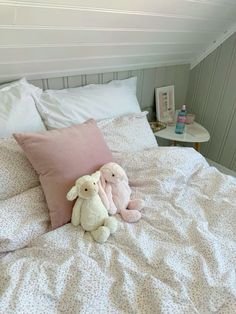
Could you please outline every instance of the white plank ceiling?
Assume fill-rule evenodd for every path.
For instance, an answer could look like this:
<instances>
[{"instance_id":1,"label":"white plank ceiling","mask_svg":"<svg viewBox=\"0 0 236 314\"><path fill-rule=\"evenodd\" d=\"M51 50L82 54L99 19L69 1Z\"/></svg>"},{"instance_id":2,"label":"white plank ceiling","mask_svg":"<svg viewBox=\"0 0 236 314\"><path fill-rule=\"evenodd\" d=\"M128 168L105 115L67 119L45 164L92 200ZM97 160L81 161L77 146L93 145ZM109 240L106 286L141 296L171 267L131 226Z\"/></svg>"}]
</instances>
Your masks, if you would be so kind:
<instances>
[{"instance_id":1,"label":"white plank ceiling","mask_svg":"<svg viewBox=\"0 0 236 314\"><path fill-rule=\"evenodd\" d=\"M28 0L0 1L0 81L26 76L31 79L85 73L105 72L118 70L146 68L166 65L191 63L195 65L206 55L235 31L236 15L236 0L98 0Z\"/></svg>"}]
</instances>

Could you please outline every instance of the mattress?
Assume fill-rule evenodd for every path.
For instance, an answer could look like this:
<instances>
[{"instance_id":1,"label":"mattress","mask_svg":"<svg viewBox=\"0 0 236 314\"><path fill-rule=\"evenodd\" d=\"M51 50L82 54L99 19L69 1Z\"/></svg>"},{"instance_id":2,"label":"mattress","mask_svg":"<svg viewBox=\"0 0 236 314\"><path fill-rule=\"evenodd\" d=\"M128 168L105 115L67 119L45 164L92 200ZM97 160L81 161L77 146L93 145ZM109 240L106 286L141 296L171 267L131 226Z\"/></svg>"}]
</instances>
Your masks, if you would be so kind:
<instances>
[{"instance_id":1,"label":"mattress","mask_svg":"<svg viewBox=\"0 0 236 314\"><path fill-rule=\"evenodd\" d=\"M81 227L75 228L70 223L35 238L26 247L0 254L0 313L176 313L236 313L236 179L221 173L214 167L210 167L202 156L191 148L160 147L158 148L132 153L115 153L114 158L127 172L134 197L145 199L145 207L142 211L142 219L136 224L127 224L118 214L118 231L104 244L94 243L90 234L83 231Z\"/></svg>"}]
</instances>

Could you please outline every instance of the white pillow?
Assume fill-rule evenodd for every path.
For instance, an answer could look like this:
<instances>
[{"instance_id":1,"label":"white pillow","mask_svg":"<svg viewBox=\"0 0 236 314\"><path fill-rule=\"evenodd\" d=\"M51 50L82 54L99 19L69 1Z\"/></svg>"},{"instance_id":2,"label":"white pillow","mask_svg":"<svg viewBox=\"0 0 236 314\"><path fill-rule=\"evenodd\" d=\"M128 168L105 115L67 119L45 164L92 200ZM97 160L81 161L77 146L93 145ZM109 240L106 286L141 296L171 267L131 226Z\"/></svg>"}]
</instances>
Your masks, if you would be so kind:
<instances>
[{"instance_id":1,"label":"white pillow","mask_svg":"<svg viewBox=\"0 0 236 314\"><path fill-rule=\"evenodd\" d=\"M138 114L134 114L108 119L102 120L97 123L104 136L106 142L109 148L113 152L133 152L148 149L154 148L158 146L154 135L147 120L146 116L148 112L143 112Z\"/></svg>"},{"instance_id":2,"label":"white pillow","mask_svg":"<svg viewBox=\"0 0 236 314\"><path fill-rule=\"evenodd\" d=\"M48 90L42 93L40 98L36 99L38 109L48 129L66 127L75 124L81 123L91 118L98 120L114 117L131 113L137 113L141 112L136 96L136 86L137 78L133 77L125 80L116 80L106 84L93 84L82 87L59 90Z\"/></svg>"},{"instance_id":3,"label":"white pillow","mask_svg":"<svg viewBox=\"0 0 236 314\"><path fill-rule=\"evenodd\" d=\"M35 101L32 95L38 95L42 92L40 89L28 83L24 78L20 80L6 84L0 86L0 137L9 137L12 133L17 132L32 132L45 130L45 127L35 105Z\"/></svg>"}]
</instances>

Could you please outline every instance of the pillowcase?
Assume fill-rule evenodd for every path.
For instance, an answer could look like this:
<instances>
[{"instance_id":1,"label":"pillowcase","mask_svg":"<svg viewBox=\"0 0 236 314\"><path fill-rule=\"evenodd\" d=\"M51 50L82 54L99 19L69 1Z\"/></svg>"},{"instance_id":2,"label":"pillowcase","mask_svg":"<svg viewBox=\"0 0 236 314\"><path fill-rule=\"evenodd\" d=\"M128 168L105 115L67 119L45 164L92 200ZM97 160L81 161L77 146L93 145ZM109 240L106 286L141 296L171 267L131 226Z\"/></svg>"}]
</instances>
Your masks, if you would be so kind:
<instances>
[{"instance_id":1,"label":"pillowcase","mask_svg":"<svg viewBox=\"0 0 236 314\"><path fill-rule=\"evenodd\" d=\"M0 209L0 253L9 251L24 247L26 245L33 239L42 234L48 231L50 222L46 202L40 185L38 176L22 150L13 138L9 139L0 139Z\"/></svg>"},{"instance_id":2,"label":"pillowcase","mask_svg":"<svg viewBox=\"0 0 236 314\"><path fill-rule=\"evenodd\" d=\"M26 191L39 185L39 179L37 174L28 160L25 155L25 154L13 138L8 139L0 139L0 187L0 200L4 200Z\"/></svg>"},{"instance_id":3,"label":"pillowcase","mask_svg":"<svg viewBox=\"0 0 236 314\"><path fill-rule=\"evenodd\" d=\"M82 87L59 90L48 90L42 93L40 98L36 98L37 107L48 129L59 128L65 127L83 122L91 118L98 120L114 117L130 113L137 113L141 112L136 96L136 76L125 80L116 80L106 84L93 84Z\"/></svg>"},{"instance_id":4,"label":"pillowcase","mask_svg":"<svg viewBox=\"0 0 236 314\"><path fill-rule=\"evenodd\" d=\"M35 102L33 96L34 95L38 97L41 93L40 89L30 84L23 78L23 79L7 84L1 85L0 88L0 137L9 137L12 133L17 132L30 132L45 130L45 127L35 105Z\"/></svg>"},{"instance_id":5,"label":"pillowcase","mask_svg":"<svg viewBox=\"0 0 236 314\"><path fill-rule=\"evenodd\" d=\"M110 150L113 152L133 152L158 147L157 142L155 137L147 120L146 116L148 112L143 112L139 114L133 114L110 119L106 119L98 122L98 126L102 132Z\"/></svg>"},{"instance_id":6,"label":"pillowcase","mask_svg":"<svg viewBox=\"0 0 236 314\"><path fill-rule=\"evenodd\" d=\"M26 155L39 175L40 179L45 195L49 209L51 219L52 227L56 228L70 221L73 203L66 199L66 194L78 178L86 174L90 174L96 171L105 163L112 161L112 155L105 142L101 132L98 128L94 120L90 120L84 123L67 128L59 129L40 133L16 134L14 136L17 141L26 153Z\"/></svg>"}]
</instances>

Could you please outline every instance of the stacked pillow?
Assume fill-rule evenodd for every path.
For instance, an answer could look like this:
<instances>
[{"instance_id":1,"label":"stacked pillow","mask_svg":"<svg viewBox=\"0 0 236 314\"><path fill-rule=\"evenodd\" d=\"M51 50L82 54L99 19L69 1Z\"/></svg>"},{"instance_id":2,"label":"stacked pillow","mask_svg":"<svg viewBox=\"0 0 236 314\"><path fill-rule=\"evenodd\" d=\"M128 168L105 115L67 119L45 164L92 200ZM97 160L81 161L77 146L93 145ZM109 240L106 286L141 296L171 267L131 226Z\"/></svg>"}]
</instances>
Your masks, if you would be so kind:
<instances>
[{"instance_id":1,"label":"stacked pillow","mask_svg":"<svg viewBox=\"0 0 236 314\"><path fill-rule=\"evenodd\" d=\"M9 117L6 121L5 127L0 135L9 136L14 132L18 132L14 136L39 176L49 209L52 227L56 228L70 221L73 204L66 200L66 194L77 178L85 174L90 174L98 169L105 163L112 161L112 155L110 151L136 151L157 146L155 138L147 121L146 114L141 112L136 96L136 77L120 81L113 81L105 85L94 84L83 87L60 90L49 90L44 92L28 83L24 79L7 85L12 92L10 96L2 97L4 107L14 108L16 114L24 112L24 117L19 125L10 122L14 120L14 115L10 117L10 108ZM33 132L45 130L41 117L49 131L38 133ZM2 110L0 106L0 118ZM2 86L3 92L6 87ZM35 101L37 106L36 110Z\"/></svg>"},{"instance_id":2,"label":"stacked pillow","mask_svg":"<svg viewBox=\"0 0 236 314\"><path fill-rule=\"evenodd\" d=\"M14 132L26 132L30 131L34 132L46 130L46 129L38 112L35 105L34 97L38 97L41 93L40 89L30 84L23 78L23 79L7 84L1 85L0 88L0 138L9 137Z\"/></svg>"},{"instance_id":3,"label":"stacked pillow","mask_svg":"<svg viewBox=\"0 0 236 314\"><path fill-rule=\"evenodd\" d=\"M91 118L95 119L96 121L109 118L117 117L123 115L141 112L136 96L136 86L137 78L133 77L125 80L114 80L107 84L92 84L82 87L59 90L48 90L42 93L39 98L36 99L38 109L48 129L67 127L71 125L81 123Z\"/></svg>"}]
</instances>

